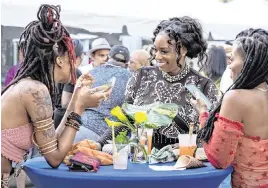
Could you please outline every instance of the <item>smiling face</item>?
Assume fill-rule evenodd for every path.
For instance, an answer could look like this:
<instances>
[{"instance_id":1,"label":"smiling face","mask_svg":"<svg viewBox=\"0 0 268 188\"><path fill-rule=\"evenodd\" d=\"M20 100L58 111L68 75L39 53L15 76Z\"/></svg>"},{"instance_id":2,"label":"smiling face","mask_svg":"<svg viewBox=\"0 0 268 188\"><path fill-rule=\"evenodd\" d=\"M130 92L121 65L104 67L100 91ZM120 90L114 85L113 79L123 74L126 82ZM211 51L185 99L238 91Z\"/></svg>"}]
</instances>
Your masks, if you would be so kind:
<instances>
[{"instance_id":1,"label":"smiling face","mask_svg":"<svg viewBox=\"0 0 268 188\"><path fill-rule=\"evenodd\" d=\"M156 37L155 39L154 46L152 49L152 53L158 63L159 69L170 74L176 74L179 72L180 68L177 63L177 59L179 56L179 55L176 51L176 46L175 48L176 43L175 40L171 40L171 44L169 43L170 39L168 35L164 33L159 33ZM181 56L179 64L180 63L182 66L184 63L184 58L186 53L184 48L181 48L180 51Z\"/></svg>"}]
</instances>

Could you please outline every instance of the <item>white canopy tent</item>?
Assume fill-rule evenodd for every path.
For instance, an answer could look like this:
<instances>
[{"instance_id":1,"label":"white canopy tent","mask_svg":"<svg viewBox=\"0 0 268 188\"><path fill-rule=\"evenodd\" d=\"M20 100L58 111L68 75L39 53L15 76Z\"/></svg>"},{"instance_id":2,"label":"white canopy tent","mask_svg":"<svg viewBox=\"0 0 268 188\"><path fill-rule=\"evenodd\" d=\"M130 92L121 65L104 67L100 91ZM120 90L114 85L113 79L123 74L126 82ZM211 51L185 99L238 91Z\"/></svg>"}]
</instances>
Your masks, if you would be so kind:
<instances>
[{"instance_id":1,"label":"white canopy tent","mask_svg":"<svg viewBox=\"0 0 268 188\"><path fill-rule=\"evenodd\" d=\"M163 1L147 0L137 0L133 1L125 0L116 0L110 1L106 0L90 1L79 0L75 1L69 0L27 0L23 1L19 0L2 0L1 20L2 25L11 26L24 26L34 19L36 19L36 13L40 4L44 3L51 4L59 4L62 6L61 19L64 24L68 26L82 28L94 32L120 33L125 24L130 35L135 36L151 37L154 29L159 22L159 20L166 19L170 17L181 16L187 15L200 20L204 28L205 34L211 32L214 39L221 40L230 40L234 38L237 33L244 29L251 27L260 27L268 29L268 25L267 21L268 15L268 3L264 0L235 0L229 3L222 3L217 0L167 0Z\"/></svg>"},{"instance_id":2,"label":"white canopy tent","mask_svg":"<svg viewBox=\"0 0 268 188\"><path fill-rule=\"evenodd\" d=\"M141 18L129 17L124 16L110 15L105 14L102 9L97 13L89 11L87 12L83 12L78 9L76 10L77 5L73 5L74 9L70 10L67 9L64 3L59 3L60 1L56 4L61 4L62 8L61 17L61 21L67 26L81 28L85 29L92 32L120 33L121 33L124 25L126 25L130 35L137 36L151 36L153 27L154 29L159 21ZM26 4L19 1L16 3L12 3L12 1L8 1L3 3L2 2L1 19L1 24L5 26L16 26L23 27L27 25L31 21L37 19L36 15L39 5L46 2L44 1L39 1L40 3L36 3L37 1L32 4Z\"/></svg>"}]
</instances>

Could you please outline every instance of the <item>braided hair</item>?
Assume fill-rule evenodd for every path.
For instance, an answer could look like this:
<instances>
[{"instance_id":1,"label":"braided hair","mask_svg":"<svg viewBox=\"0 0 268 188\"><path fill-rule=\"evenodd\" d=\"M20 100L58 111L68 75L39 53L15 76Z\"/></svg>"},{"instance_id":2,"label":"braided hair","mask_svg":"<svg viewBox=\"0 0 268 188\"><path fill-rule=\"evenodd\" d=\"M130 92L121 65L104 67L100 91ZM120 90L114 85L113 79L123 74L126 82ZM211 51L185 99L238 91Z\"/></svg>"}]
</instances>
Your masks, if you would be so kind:
<instances>
[{"instance_id":1,"label":"braided hair","mask_svg":"<svg viewBox=\"0 0 268 188\"><path fill-rule=\"evenodd\" d=\"M11 85L15 84L23 78L30 77L31 79L39 81L46 85L50 93L50 95L54 97L55 89L55 85L54 74L55 64L56 58L62 55L66 52L68 52L69 61L72 69L71 72L72 82L75 83L75 75L74 66L75 60L74 47L70 35L66 29L62 24L60 20L60 6L56 6L44 4L40 6L37 15L38 20L32 22L27 25L21 35L19 44L22 49L25 58L21 65L21 66L12 82L2 90L2 95ZM53 103L53 97L52 98Z\"/></svg>"},{"instance_id":2,"label":"braided hair","mask_svg":"<svg viewBox=\"0 0 268 188\"><path fill-rule=\"evenodd\" d=\"M256 87L260 84L266 81L268 77L268 31L261 29L248 29L238 34L235 43L237 46L238 53L244 58L244 64L241 73L228 90L241 89L252 89ZM214 123L216 120L216 114L220 112L223 96L218 105L211 111L208 119L205 125L198 133L198 139L203 140L208 143L212 135L214 127Z\"/></svg>"},{"instance_id":3,"label":"braided hair","mask_svg":"<svg viewBox=\"0 0 268 188\"><path fill-rule=\"evenodd\" d=\"M178 17L180 18L175 17L168 20L164 20L160 22L160 23L156 28L153 33L154 35L153 42L154 42L158 34L162 32L166 33L169 37L171 39L167 42L172 45L171 40L175 40L176 43L175 48L178 55L179 55L176 61L178 66L181 67L179 63L181 57L180 53L180 49L184 46L187 50L186 57L193 58L194 58L198 57L200 62L202 62L202 61L206 55L205 53L207 48L207 44L203 37L202 32L203 34L202 28L200 23L189 17L186 16L182 17ZM153 53L153 49L151 49L150 52L152 61L156 57Z\"/></svg>"}]
</instances>

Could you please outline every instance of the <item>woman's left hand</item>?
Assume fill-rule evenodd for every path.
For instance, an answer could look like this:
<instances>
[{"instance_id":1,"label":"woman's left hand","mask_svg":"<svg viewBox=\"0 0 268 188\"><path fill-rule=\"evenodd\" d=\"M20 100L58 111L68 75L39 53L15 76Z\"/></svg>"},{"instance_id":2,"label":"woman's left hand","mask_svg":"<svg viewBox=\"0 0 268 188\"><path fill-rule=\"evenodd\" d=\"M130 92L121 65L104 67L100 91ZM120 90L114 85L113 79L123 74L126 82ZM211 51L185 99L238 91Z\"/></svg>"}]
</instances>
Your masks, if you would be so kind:
<instances>
[{"instance_id":1,"label":"woman's left hand","mask_svg":"<svg viewBox=\"0 0 268 188\"><path fill-rule=\"evenodd\" d=\"M195 101L192 97L191 102L192 106L196 109L196 111L200 114L204 112L207 112L208 111L207 106L204 101L205 100L201 99L199 95L198 94L197 92L195 95L196 100Z\"/></svg>"}]
</instances>

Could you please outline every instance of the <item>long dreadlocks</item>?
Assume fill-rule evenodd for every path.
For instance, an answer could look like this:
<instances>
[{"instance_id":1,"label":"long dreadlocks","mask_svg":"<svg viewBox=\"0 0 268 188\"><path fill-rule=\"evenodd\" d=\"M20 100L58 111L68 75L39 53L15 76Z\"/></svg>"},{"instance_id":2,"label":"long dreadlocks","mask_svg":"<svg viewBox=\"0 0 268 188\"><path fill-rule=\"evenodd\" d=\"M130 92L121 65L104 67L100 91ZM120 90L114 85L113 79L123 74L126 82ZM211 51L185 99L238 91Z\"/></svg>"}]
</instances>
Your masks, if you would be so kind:
<instances>
[{"instance_id":1,"label":"long dreadlocks","mask_svg":"<svg viewBox=\"0 0 268 188\"><path fill-rule=\"evenodd\" d=\"M75 83L75 75L74 66L75 60L74 47L72 41L68 32L62 24L60 20L60 6L56 6L44 4L40 6L37 15L38 20L32 22L27 25L24 30L20 37L20 44L24 41L24 45L21 45L23 54L24 54L25 58L13 81L5 88L3 89L2 94L12 85L24 78L29 77L34 80L39 81L46 85L49 91L51 96L53 96L55 92L55 85L54 76L55 62L57 57L63 55L66 51L68 52L69 60L72 70L71 69L73 83ZM52 98L52 102L54 102L53 97Z\"/></svg>"},{"instance_id":2,"label":"long dreadlocks","mask_svg":"<svg viewBox=\"0 0 268 188\"><path fill-rule=\"evenodd\" d=\"M252 89L256 87L260 84L266 81L268 77L268 31L261 29L249 29L244 31L243 31L237 35L235 43L236 43L238 51L244 59L244 64L241 73L230 88L227 90L242 89ZM200 130L198 134L198 138L208 143L212 135L214 127L214 123L216 120L216 113L219 113L221 107L223 96L219 104L215 108L210 114L208 119L204 127Z\"/></svg>"}]
</instances>

